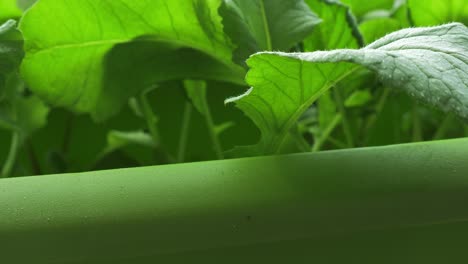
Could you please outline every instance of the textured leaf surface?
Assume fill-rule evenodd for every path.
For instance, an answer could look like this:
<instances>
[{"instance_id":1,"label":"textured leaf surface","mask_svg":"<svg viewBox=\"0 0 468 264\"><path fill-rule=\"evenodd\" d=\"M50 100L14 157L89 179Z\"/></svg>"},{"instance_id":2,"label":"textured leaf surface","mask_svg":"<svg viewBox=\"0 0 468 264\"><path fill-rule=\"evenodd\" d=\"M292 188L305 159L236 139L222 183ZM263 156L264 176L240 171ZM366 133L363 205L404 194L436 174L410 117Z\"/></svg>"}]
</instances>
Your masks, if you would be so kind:
<instances>
[{"instance_id":1,"label":"textured leaf surface","mask_svg":"<svg viewBox=\"0 0 468 264\"><path fill-rule=\"evenodd\" d=\"M117 0L113 1L101 0L86 1L80 0L42 0L32 7L22 20L21 27L25 40L26 57L22 66L22 74L33 91L54 105L67 107L80 112L92 112L95 117L102 118L114 113L128 98L152 83L184 77L191 77L217 79L222 71L229 72L229 81L242 82L243 70L231 62L231 45L224 33L217 11L221 0L176 0L172 1L158 0ZM150 72L157 73L156 78L143 80L149 83L131 83L127 82L114 86L115 82L103 82L105 56L114 46L131 41L142 43L154 43L156 52L148 55L148 49L153 50L151 44L144 46L147 55L144 66L153 67ZM137 79L136 72L125 72L137 67L144 57L139 51L142 47L137 45L125 50L121 59L113 62L120 65L117 77ZM184 53L178 54L178 50L188 51L188 60L184 60ZM210 59L205 63L198 63L204 59ZM163 56L159 62L159 55Z\"/></svg>"},{"instance_id":2,"label":"textured leaf surface","mask_svg":"<svg viewBox=\"0 0 468 264\"><path fill-rule=\"evenodd\" d=\"M406 29L395 32L359 50L339 50L308 53L284 53L278 52L260 53L252 57L248 62L251 69L246 80L253 88L246 94L240 97L231 99L255 122L262 132L262 138L259 144L249 149L250 153L276 153L281 145L287 132L309 105L334 84L360 65L375 71L382 81L388 85L405 90L413 97L445 111L453 112L468 120L468 30L463 24L453 23L437 27Z\"/></svg>"},{"instance_id":3,"label":"textured leaf surface","mask_svg":"<svg viewBox=\"0 0 468 264\"><path fill-rule=\"evenodd\" d=\"M239 63L244 64L244 62L250 55L259 51L287 51L311 33L314 27L321 21L308 7L303 0L251 0L247 1L243 0L225 0L220 12L223 17L223 22L226 32L238 47L235 54L235 60Z\"/></svg>"}]
</instances>

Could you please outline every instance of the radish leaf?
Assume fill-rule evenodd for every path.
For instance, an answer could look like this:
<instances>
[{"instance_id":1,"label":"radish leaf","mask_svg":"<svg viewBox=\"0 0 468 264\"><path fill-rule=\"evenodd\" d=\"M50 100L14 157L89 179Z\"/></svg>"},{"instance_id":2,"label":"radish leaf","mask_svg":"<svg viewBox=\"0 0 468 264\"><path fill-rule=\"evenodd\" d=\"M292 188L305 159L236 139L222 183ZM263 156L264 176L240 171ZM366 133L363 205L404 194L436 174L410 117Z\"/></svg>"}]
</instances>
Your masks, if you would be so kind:
<instances>
[{"instance_id":1,"label":"radish leaf","mask_svg":"<svg viewBox=\"0 0 468 264\"><path fill-rule=\"evenodd\" d=\"M262 139L256 146L237 149L244 155L253 155L261 153L277 153L291 127L310 105L335 84L361 66L374 71L386 85L404 90L414 98L448 112L453 112L463 118L468 120L468 29L459 22L436 27L404 29L390 34L359 50L348 49L307 53L262 52L252 56L247 63L251 68L246 80L253 88L240 97L229 99L228 102L235 102L256 124L262 132Z\"/></svg>"}]
</instances>

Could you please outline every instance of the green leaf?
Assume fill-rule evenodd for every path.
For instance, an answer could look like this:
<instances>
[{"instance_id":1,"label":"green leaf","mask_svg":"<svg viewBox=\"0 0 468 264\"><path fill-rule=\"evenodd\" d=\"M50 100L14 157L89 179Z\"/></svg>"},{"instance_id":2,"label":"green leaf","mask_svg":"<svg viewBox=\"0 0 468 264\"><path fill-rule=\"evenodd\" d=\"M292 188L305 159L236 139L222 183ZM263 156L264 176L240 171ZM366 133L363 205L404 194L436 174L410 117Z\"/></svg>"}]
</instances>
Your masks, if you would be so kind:
<instances>
[{"instance_id":1,"label":"green leaf","mask_svg":"<svg viewBox=\"0 0 468 264\"><path fill-rule=\"evenodd\" d=\"M358 17L362 17L367 14L365 13L371 12L377 10L386 10L391 8L393 4L394 0L373 0L369 1L359 0L342 0L340 1L348 5L352 8L353 13Z\"/></svg>"},{"instance_id":2,"label":"green leaf","mask_svg":"<svg viewBox=\"0 0 468 264\"><path fill-rule=\"evenodd\" d=\"M386 85L402 89L415 98L445 111L451 111L468 120L468 95L466 91L468 84L468 30L463 24L453 23L437 27L404 29L391 34L359 50L345 50L321 51L310 53L294 53L266 52L255 55L247 62L251 68L246 81L253 87L244 95L228 100L235 103L252 119L262 132L262 138L258 145L242 149L243 153L277 153L288 132L305 110L328 89L361 66L367 67L375 72Z\"/></svg>"},{"instance_id":3,"label":"green leaf","mask_svg":"<svg viewBox=\"0 0 468 264\"><path fill-rule=\"evenodd\" d=\"M66 1L42 0L33 6L23 17L20 27L24 35L26 54L22 67L22 75L33 91L50 103L56 106L63 106L76 111L92 113L96 119L103 119L117 112L131 97L154 83L173 79L188 78L226 79L231 82L243 83L243 69L232 62L232 47L222 28L221 19L217 12L222 0L183 0L165 1L143 0L139 1L127 0L108 1L104 0L74 0ZM111 63L115 66L109 70L103 66Z\"/></svg>"},{"instance_id":4,"label":"green leaf","mask_svg":"<svg viewBox=\"0 0 468 264\"><path fill-rule=\"evenodd\" d=\"M223 23L226 32L237 46L235 53L235 61L244 66L246 60L250 55L259 51L287 51L311 33L315 25L319 24L321 21L308 7L303 0L251 0L247 1L243 0L224 0L220 12L223 17Z\"/></svg>"},{"instance_id":5,"label":"green leaf","mask_svg":"<svg viewBox=\"0 0 468 264\"><path fill-rule=\"evenodd\" d=\"M45 126L47 122L47 117L49 113L49 109L44 103L44 102L35 96L30 97L18 99L15 103L17 124L23 133L28 135L32 134L36 130Z\"/></svg>"},{"instance_id":6,"label":"green leaf","mask_svg":"<svg viewBox=\"0 0 468 264\"><path fill-rule=\"evenodd\" d=\"M0 24L4 22L9 19L13 19L21 17L22 11L18 8L16 0L0 0Z\"/></svg>"},{"instance_id":7,"label":"green leaf","mask_svg":"<svg viewBox=\"0 0 468 264\"><path fill-rule=\"evenodd\" d=\"M23 84L18 75L18 68L23 57L22 43L21 35L16 28L16 22L11 19L0 27L0 126L17 132L21 132L22 136L28 136L38 129L45 125L49 109L40 99L35 96L26 97L22 95Z\"/></svg>"},{"instance_id":8,"label":"green leaf","mask_svg":"<svg viewBox=\"0 0 468 264\"><path fill-rule=\"evenodd\" d=\"M329 90L323 94L318 102L319 125L319 129L321 130L325 128L334 118L337 112L337 107L334 101L333 102L332 94Z\"/></svg>"},{"instance_id":9,"label":"green leaf","mask_svg":"<svg viewBox=\"0 0 468 264\"><path fill-rule=\"evenodd\" d=\"M344 105L347 107L357 107L362 106L368 103L372 98L372 94L367 90L357 90L359 91L355 91L351 96L347 98Z\"/></svg>"},{"instance_id":10,"label":"green leaf","mask_svg":"<svg viewBox=\"0 0 468 264\"><path fill-rule=\"evenodd\" d=\"M403 28L410 27L411 25L408 14L408 6L405 0L397 0L392 8L388 10L382 10L375 12L368 13L363 19L363 22L359 26L360 30L362 33L367 44L368 43L372 42L382 37L391 32L396 31Z\"/></svg>"},{"instance_id":11,"label":"green leaf","mask_svg":"<svg viewBox=\"0 0 468 264\"><path fill-rule=\"evenodd\" d=\"M10 20L1 25L0 26L0 101L6 97L6 92L8 79L12 77L10 75L16 72L21 62L23 55L22 47L23 43L21 39L21 35L16 28L16 23L14 20Z\"/></svg>"},{"instance_id":12,"label":"green leaf","mask_svg":"<svg viewBox=\"0 0 468 264\"><path fill-rule=\"evenodd\" d=\"M461 22L468 26L468 6L465 0L429 0L425 1L415 0L408 0L408 4L411 11L411 16L413 20L415 25L420 26L428 26L437 25L450 22Z\"/></svg>"},{"instance_id":13,"label":"green leaf","mask_svg":"<svg viewBox=\"0 0 468 264\"><path fill-rule=\"evenodd\" d=\"M304 42L304 51L328 50L340 48L357 48L363 46L363 40L358 28L356 20L348 7L338 1L332 0L306 0L307 4L314 10L323 21Z\"/></svg>"},{"instance_id":14,"label":"green leaf","mask_svg":"<svg viewBox=\"0 0 468 264\"><path fill-rule=\"evenodd\" d=\"M142 131L138 131L126 132L113 130L108 133L107 138L107 145L103 152L99 155L102 157L112 152L127 146L132 145L136 145L155 149L156 145L151 136L151 135Z\"/></svg>"},{"instance_id":15,"label":"green leaf","mask_svg":"<svg viewBox=\"0 0 468 264\"><path fill-rule=\"evenodd\" d=\"M219 133L216 131L221 131L215 123L214 123L212 115L207 99L207 84L203 81L187 80L183 83L188 96L197 110L201 113L205 120L212 146L215 154L218 159L223 159L223 150L219 138Z\"/></svg>"},{"instance_id":16,"label":"green leaf","mask_svg":"<svg viewBox=\"0 0 468 264\"><path fill-rule=\"evenodd\" d=\"M351 12L349 7L338 1L332 0L306 0L310 7L323 19L323 23L317 26L312 35L307 38L304 42L304 51L329 50L343 48L358 48L364 45L362 36L358 29L358 25L354 16ZM338 107L333 99L331 92L325 92L319 99L317 103L319 119L318 125L314 129L314 141L317 148L323 143L331 132L336 128L338 124L337 120L344 121L343 117L337 113ZM340 89L339 86L334 89Z\"/></svg>"},{"instance_id":17,"label":"green leaf","mask_svg":"<svg viewBox=\"0 0 468 264\"><path fill-rule=\"evenodd\" d=\"M207 101L207 86L205 82L203 81L191 80L187 80L185 81L184 82L184 86L188 96L190 99L193 105L197 110L200 113L204 116L208 115L211 113L210 112Z\"/></svg>"}]
</instances>

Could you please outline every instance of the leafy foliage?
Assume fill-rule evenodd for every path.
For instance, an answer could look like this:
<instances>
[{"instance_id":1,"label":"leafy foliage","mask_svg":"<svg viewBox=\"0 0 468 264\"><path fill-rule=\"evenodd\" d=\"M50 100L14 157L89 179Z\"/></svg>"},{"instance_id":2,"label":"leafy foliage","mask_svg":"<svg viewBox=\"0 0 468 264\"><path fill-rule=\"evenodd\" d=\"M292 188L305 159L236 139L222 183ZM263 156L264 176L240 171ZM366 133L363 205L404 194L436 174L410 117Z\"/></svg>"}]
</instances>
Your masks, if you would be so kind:
<instances>
[{"instance_id":1,"label":"leafy foliage","mask_svg":"<svg viewBox=\"0 0 468 264\"><path fill-rule=\"evenodd\" d=\"M310 105L323 93L356 69L350 62L366 67L376 72L382 81L390 86L406 90L411 96L444 110L453 112L468 120L468 99L466 89L468 85L468 29L461 24L454 23L438 27L401 30L391 34L359 50L347 50L319 51L312 53L260 53L252 57L248 63L251 68L246 81L254 88L245 95L234 99L242 110L253 119L262 132L262 140L256 148L265 153L277 153L283 143L285 136L291 127Z\"/></svg>"},{"instance_id":2,"label":"leafy foliage","mask_svg":"<svg viewBox=\"0 0 468 264\"><path fill-rule=\"evenodd\" d=\"M52 0L0 0L0 155L3 176L12 176L79 171L262 155L371 146L468 136L468 130L463 119L467 119L467 30L465 26L468 17L464 1L360 0L295 0L291 1L191 0L112 1Z\"/></svg>"},{"instance_id":3,"label":"leafy foliage","mask_svg":"<svg viewBox=\"0 0 468 264\"><path fill-rule=\"evenodd\" d=\"M313 13L307 7L303 0L293 0L289 1L275 0L255 0L251 1L235 0L225 0L220 12L223 17L223 22L226 32L231 38L237 46L235 53L235 61L242 64L250 55L259 51L287 51L310 34L313 30L314 26L322 21Z\"/></svg>"}]
</instances>

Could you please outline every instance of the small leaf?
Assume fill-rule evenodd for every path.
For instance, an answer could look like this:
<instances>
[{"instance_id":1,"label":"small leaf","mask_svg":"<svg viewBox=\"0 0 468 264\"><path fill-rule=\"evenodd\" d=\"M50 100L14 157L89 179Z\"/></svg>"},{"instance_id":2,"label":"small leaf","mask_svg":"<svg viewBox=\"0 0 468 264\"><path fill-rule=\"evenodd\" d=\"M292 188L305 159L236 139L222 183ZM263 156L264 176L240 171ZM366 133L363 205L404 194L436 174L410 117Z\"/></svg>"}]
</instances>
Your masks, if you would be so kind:
<instances>
[{"instance_id":1,"label":"small leaf","mask_svg":"<svg viewBox=\"0 0 468 264\"><path fill-rule=\"evenodd\" d=\"M107 134L107 144L105 148L101 152L95 160L99 161L103 159L112 153L128 146L140 146L148 148L153 149L157 146L150 134L142 131L132 131L128 132L112 130Z\"/></svg>"},{"instance_id":2,"label":"small leaf","mask_svg":"<svg viewBox=\"0 0 468 264\"><path fill-rule=\"evenodd\" d=\"M49 113L50 109L46 106L42 100L35 96L30 97L18 99L15 103L16 113L16 122L21 131L27 135L31 134L38 129L44 127L47 123L47 117Z\"/></svg>"},{"instance_id":3,"label":"small leaf","mask_svg":"<svg viewBox=\"0 0 468 264\"><path fill-rule=\"evenodd\" d=\"M451 111L468 120L468 30L463 24L453 23L437 27L404 29L393 33L359 50L340 50L305 53L264 52L255 55L247 62L251 68L246 81L253 87L242 96L229 100L236 103L256 124L262 132L262 138L258 145L243 150L244 153L277 153L288 132L305 110L335 83L341 80L360 66L364 66L375 72L383 82L390 86L402 89L415 98L445 111Z\"/></svg>"},{"instance_id":4,"label":"small leaf","mask_svg":"<svg viewBox=\"0 0 468 264\"><path fill-rule=\"evenodd\" d=\"M346 99L345 104L346 107L359 107L364 105L368 103L372 98L372 94L367 90L357 90L359 91L355 91L351 96Z\"/></svg>"},{"instance_id":5,"label":"small leaf","mask_svg":"<svg viewBox=\"0 0 468 264\"><path fill-rule=\"evenodd\" d=\"M109 132L108 137L107 135L108 149L115 150L121 148L128 145L137 145L152 148L156 147L156 145L152 138L149 134L142 131L126 132L118 131L114 130Z\"/></svg>"}]
</instances>

